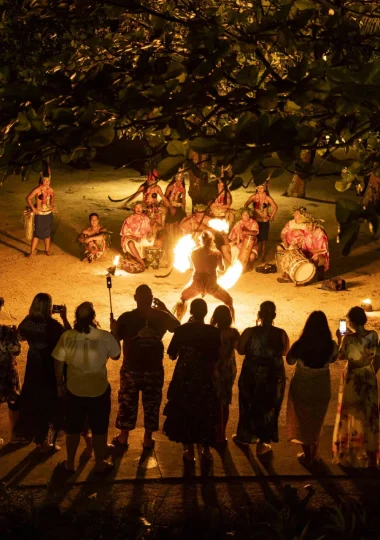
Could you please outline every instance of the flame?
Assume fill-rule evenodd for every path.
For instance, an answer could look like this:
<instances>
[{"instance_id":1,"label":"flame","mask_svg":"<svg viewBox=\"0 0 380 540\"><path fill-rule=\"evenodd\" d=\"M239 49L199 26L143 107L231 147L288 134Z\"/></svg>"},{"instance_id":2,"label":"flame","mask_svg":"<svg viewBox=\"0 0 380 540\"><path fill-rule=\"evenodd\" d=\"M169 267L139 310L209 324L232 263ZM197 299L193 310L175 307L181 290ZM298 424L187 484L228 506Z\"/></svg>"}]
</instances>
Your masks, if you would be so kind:
<instances>
[{"instance_id":1,"label":"flame","mask_svg":"<svg viewBox=\"0 0 380 540\"><path fill-rule=\"evenodd\" d=\"M365 299L361 302L364 304L368 304L369 305L371 304L371 300L369 299Z\"/></svg>"},{"instance_id":2,"label":"flame","mask_svg":"<svg viewBox=\"0 0 380 540\"><path fill-rule=\"evenodd\" d=\"M224 219L219 219L215 218L217 219L212 219L208 222L208 226L219 232L221 232L228 233L229 229L229 225L227 221Z\"/></svg>"},{"instance_id":3,"label":"flame","mask_svg":"<svg viewBox=\"0 0 380 540\"><path fill-rule=\"evenodd\" d=\"M114 266L118 266L120 258L120 255L116 255L118 256L115 256L113 260L113 264Z\"/></svg>"},{"instance_id":4,"label":"flame","mask_svg":"<svg viewBox=\"0 0 380 540\"><path fill-rule=\"evenodd\" d=\"M196 244L190 233L180 239L176 245L174 249L174 267L178 270L183 273L191 267L190 257L193 250L196 246Z\"/></svg>"},{"instance_id":5,"label":"flame","mask_svg":"<svg viewBox=\"0 0 380 540\"><path fill-rule=\"evenodd\" d=\"M223 276L218 279L218 284L223 288L227 290L234 286L240 277L243 271L243 267L240 261L236 260L227 270Z\"/></svg>"}]
</instances>

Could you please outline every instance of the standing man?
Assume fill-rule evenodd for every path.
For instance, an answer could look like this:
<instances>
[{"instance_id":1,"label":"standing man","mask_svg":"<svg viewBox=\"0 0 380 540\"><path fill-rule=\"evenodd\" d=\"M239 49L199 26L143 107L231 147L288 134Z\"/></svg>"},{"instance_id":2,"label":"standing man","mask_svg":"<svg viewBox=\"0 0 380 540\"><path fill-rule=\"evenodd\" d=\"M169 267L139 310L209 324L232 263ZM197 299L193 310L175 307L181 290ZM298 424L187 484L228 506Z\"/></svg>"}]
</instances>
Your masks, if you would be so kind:
<instances>
[{"instance_id":1,"label":"standing man","mask_svg":"<svg viewBox=\"0 0 380 540\"><path fill-rule=\"evenodd\" d=\"M50 170L46 169L41 175L39 181L39 185L30 192L26 198L26 200L34 215L34 230L29 257L34 257L39 238L40 239L44 240L46 255L50 255L50 246L51 234L53 223L53 212L55 211L54 200L54 191L50 184L51 183Z\"/></svg>"},{"instance_id":2,"label":"standing man","mask_svg":"<svg viewBox=\"0 0 380 540\"><path fill-rule=\"evenodd\" d=\"M247 200L244 206L248 208L252 203L253 217L259 225L259 233L257 237L259 247L259 257L261 254L261 261L265 261L267 241L268 241L270 224L273 221L278 209L277 205L269 195L266 181L263 185L258 186L255 193ZM271 211L269 214L268 207L271 206ZM260 249L261 244L261 251Z\"/></svg>"},{"instance_id":3,"label":"standing man","mask_svg":"<svg viewBox=\"0 0 380 540\"><path fill-rule=\"evenodd\" d=\"M191 283L182 291L181 297L174 308L174 312L177 316L179 320L182 320L187 308L186 302L200 294L203 298L207 293L225 304L230 308L232 317L234 320L234 315L233 300L229 293L217 283L217 270L224 271L224 267L223 258L221 252L215 248L214 237L209 231L203 231L200 237L200 247L194 249L191 258L194 270Z\"/></svg>"},{"instance_id":4,"label":"standing man","mask_svg":"<svg viewBox=\"0 0 380 540\"><path fill-rule=\"evenodd\" d=\"M144 430L143 449L151 449L155 445L151 434L159 429L159 414L162 397L162 389L164 381L164 373L163 364L164 348L162 339L166 331L174 332L180 323L169 311L163 302L153 297L152 291L148 285L142 284L136 290L134 298L137 304L137 308L131 311L123 313L117 321L111 320L111 332L119 341L123 340L123 363L120 374L119 408L115 426L120 429L120 433L113 439L113 444L128 447L129 432L135 428L136 424L140 391L141 391L144 414Z\"/></svg>"}]
</instances>

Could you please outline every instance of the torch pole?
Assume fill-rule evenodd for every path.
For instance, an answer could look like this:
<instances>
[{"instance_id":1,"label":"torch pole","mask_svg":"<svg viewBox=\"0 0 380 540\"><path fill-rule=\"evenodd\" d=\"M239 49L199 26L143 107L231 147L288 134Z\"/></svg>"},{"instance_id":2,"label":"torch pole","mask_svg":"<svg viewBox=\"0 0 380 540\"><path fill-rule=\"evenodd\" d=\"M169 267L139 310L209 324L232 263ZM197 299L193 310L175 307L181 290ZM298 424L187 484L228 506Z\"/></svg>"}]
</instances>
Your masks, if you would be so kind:
<instances>
[{"instance_id":1,"label":"torch pole","mask_svg":"<svg viewBox=\"0 0 380 540\"><path fill-rule=\"evenodd\" d=\"M109 294L110 308L110 316L112 320L113 318L113 313L112 304L111 289L107 289L109 290Z\"/></svg>"}]
</instances>

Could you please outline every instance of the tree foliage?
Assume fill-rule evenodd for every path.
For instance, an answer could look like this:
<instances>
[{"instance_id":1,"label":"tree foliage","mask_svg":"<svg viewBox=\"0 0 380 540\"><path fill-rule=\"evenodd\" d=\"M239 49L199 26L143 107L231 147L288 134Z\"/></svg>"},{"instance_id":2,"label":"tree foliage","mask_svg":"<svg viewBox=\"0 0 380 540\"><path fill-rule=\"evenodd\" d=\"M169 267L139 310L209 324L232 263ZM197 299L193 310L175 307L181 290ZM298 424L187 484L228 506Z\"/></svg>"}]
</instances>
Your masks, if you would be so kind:
<instances>
[{"instance_id":1,"label":"tree foliage","mask_svg":"<svg viewBox=\"0 0 380 540\"><path fill-rule=\"evenodd\" d=\"M275 156L281 165L272 176L279 176L286 170L307 178L321 173L316 165L301 157L304 151L317 151L323 162L346 167L338 188L345 189L352 181L359 182L372 171L380 177L380 74L379 41L375 39L380 15L377 2L337 0L141 0L2 0L0 87L1 170L6 171L10 166L39 167L42 159L52 155L66 163L81 158L94 159L97 148L111 143L114 138L141 137L146 141L150 156L159 156L158 170L163 177L170 177L192 152L207 154L215 167L232 164L232 173L245 180L253 176L260 180L268 176L269 158ZM348 152L352 147L358 151L358 160L337 160L336 151L341 148ZM193 173L199 172L197 165L191 162ZM132 166L129 157L124 166Z\"/></svg>"}]
</instances>

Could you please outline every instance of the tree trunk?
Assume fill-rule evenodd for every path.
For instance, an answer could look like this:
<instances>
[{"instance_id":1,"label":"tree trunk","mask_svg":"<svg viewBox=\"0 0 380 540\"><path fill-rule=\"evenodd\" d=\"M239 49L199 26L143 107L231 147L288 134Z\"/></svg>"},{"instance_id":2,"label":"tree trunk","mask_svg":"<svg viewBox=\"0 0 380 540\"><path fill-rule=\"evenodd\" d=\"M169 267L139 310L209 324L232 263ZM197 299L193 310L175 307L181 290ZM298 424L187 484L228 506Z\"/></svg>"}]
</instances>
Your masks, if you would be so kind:
<instances>
[{"instance_id":1,"label":"tree trunk","mask_svg":"<svg viewBox=\"0 0 380 540\"><path fill-rule=\"evenodd\" d=\"M380 177L377 176L372 172L370 176L368 184L362 199L362 203L364 207L370 207L377 211L380 207Z\"/></svg>"},{"instance_id":2,"label":"tree trunk","mask_svg":"<svg viewBox=\"0 0 380 540\"><path fill-rule=\"evenodd\" d=\"M285 196L301 198L305 198L306 194L306 180L302 177L304 175L294 174L290 183L286 191L283 195ZM316 150L305 150L301 152L301 158L304 163L312 164L314 160L316 154Z\"/></svg>"},{"instance_id":3,"label":"tree trunk","mask_svg":"<svg viewBox=\"0 0 380 540\"><path fill-rule=\"evenodd\" d=\"M189 173L189 195L192 200L192 205L193 207L197 204L206 202L203 200L202 191L204 186L207 185L207 173L202 174L201 177L196 176L190 168ZM205 168L206 163L202 163L207 159L207 155L201 155L193 151L190 154L190 159L201 169Z\"/></svg>"}]
</instances>

